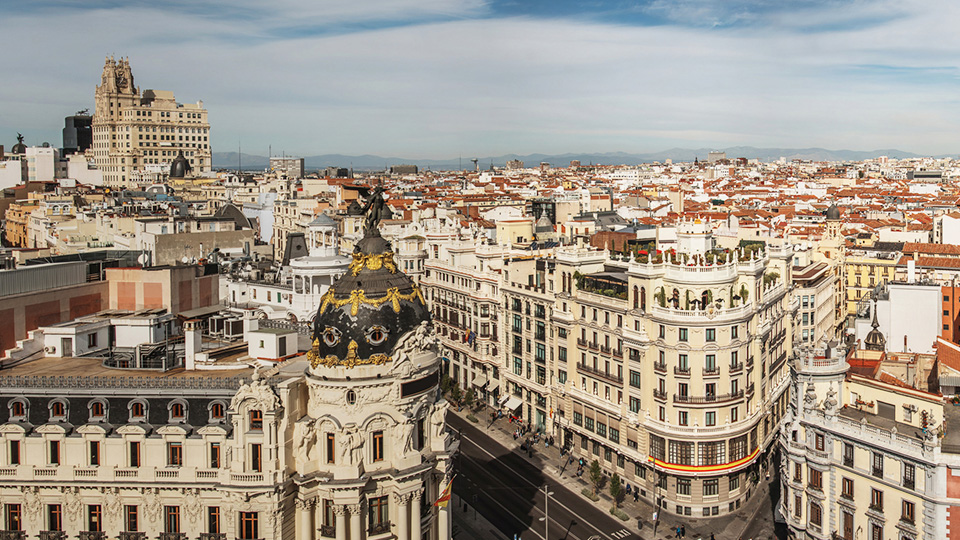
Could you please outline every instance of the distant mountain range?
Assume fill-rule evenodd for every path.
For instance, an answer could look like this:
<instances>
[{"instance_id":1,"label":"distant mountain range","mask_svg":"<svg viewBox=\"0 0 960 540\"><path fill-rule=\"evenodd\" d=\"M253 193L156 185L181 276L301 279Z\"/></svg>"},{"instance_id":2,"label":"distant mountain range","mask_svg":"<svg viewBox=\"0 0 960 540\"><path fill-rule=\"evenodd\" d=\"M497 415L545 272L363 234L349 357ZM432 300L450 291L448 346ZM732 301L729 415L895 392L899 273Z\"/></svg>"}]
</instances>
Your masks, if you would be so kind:
<instances>
[{"instance_id":1,"label":"distant mountain range","mask_svg":"<svg viewBox=\"0 0 960 540\"><path fill-rule=\"evenodd\" d=\"M567 166L570 161L578 160L584 165L592 164L615 165L635 165L654 162L663 162L668 159L678 162L690 162L697 158L705 160L710 151L723 151L731 159L741 157L769 162L782 158L818 161L857 161L884 156L892 158L916 158L925 156L895 149L881 149L869 151L843 150L832 150L820 148L760 148L745 146L738 146L720 149L712 148L687 149L677 148L651 153L628 153L622 152L600 153L535 154L521 155L515 154L478 158L478 164L482 170L488 168L491 163L495 166L504 166L508 160L519 160L529 167L545 162L555 166ZM314 170L331 166L351 168L358 170L382 170L392 165L408 164L415 165L422 169L441 170L472 169L470 157L435 160L359 155L326 154L304 157L306 170ZM215 168L237 169L239 163L244 170L264 170L268 165L269 157L247 154L239 155L235 152L213 152L212 159Z\"/></svg>"}]
</instances>

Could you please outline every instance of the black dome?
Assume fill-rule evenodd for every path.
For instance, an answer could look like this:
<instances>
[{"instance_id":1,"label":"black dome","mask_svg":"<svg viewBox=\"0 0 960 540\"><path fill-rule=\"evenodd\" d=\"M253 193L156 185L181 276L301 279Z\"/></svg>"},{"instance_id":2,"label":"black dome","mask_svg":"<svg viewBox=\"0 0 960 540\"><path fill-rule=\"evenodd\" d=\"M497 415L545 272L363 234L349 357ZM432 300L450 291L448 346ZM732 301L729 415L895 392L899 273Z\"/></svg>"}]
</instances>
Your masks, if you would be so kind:
<instances>
[{"instance_id":1,"label":"black dome","mask_svg":"<svg viewBox=\"0 0 960 540\"><path fill-rule=\"evenodd\" d=\"M377 231L373 229L357 244L349 270L334 282L323 298L315 318L313 334L313 349L310 356L312 364L353 366L359 364L380 364L388 361L395 345L402 336L431 318L419 287L398 269L390 243L383 239Z\"/></svg>"},{"instance_id":2,"label":"black dome","mask_svg":"<svg viewBox=\"0 0 960 540\"><path fill-rule=\"evenodd\" d=\"M827 210L826 213L826 220L839 220L841 217L840 211L834 202Z\"/></svg>"},{"instance_id":3,"label":"black dome","mask_svg":"<svg viewBox=\"0 0 960 540\"><path fill-rule=\"evenodd\" d=\"M192 168L188 161L184 156L182 149L172 163L169 176L171 178L185 178L186 174L190 172Z\"/></svg>"}]
</instances>

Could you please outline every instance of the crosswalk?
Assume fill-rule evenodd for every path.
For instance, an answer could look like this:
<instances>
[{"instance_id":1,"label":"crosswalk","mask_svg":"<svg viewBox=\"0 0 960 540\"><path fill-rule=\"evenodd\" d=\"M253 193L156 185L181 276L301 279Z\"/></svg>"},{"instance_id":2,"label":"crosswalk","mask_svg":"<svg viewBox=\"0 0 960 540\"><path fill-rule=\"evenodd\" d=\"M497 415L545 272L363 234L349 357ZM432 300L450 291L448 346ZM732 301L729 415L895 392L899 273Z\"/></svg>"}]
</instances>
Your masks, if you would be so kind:
<instances>
[{"instance_id":1,"label":"crosswalk","mask_svg":"<svg viewBox=\"0 0 960 540\"><path fill-rule=\"evenodd\" d=\"M626 538L632 534L628 529L621 529L619 530L610 534L610 536L617 540L621 540Z\"/></svg>"}]
</instances>

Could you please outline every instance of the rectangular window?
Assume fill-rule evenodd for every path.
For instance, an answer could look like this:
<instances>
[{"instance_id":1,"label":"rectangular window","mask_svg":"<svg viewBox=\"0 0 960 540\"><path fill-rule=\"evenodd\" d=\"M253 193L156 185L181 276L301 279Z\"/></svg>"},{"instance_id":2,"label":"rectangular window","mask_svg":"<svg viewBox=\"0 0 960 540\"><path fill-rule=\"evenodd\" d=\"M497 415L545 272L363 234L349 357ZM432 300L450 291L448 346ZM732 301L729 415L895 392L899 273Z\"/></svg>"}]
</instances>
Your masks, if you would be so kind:
<instances>
[{"instance_id":1,"label":"rectangular window","mask_svg":"<svg viewBox=\"0 0 960 540\"><path fill-rule=\"evenodd\" d=\"M816 503L811 502L810 507L810 520L811 524L818 526L822 526L822 508Z\"/></svg>"},{"instance_id":2,"label":"rectangular window","mask_svg":"<svg viewBox=\"0 0 960 540\"><path fill-rule=\"evenodd\" d=\"M251 444L251 467L250 467L253 472L262 472L262 445L258 443L253 443L255 444Z\"/></svg>"},{"instance_id":3,"label":"rectangular window","mask_svg":"<svg viewBox=\"0 0 960 540\"><path fill-rule=\"evenodd\" d=\"M705 331L705 338L707 342L715 342L716 340L716 329L712 328L707 328Z\"/></svg>"},{"instance_id":4,"label":"rectangular window","mask_svg":"<svg viewBox=\"0 0 960 540\"><path fill-rule=\"evenodd\" d=\"M129 444L129 467L140 467L140 442L136 441L130 441Z\"/></svg>"},{"instance_id":5,"label":"rectangular window","mask_svg":"<svg viewBox=\"0 0 960 540\"><path fill-rule=\"evenodd\" d=\"M567 361L567 349L564 347L558 347L558 361L561 362L566 363Z\"/></svg>"},{"instance_id":6,"label":"rectangular window","mask_svg":"<svg viewBox=\"0 0 960 540\"><path fill-rule=\"evenodd\" d=\"M523 362L521 358L515 357L514 360L514 373L517 375L522 375L523 373Z\"/></svg>"},{"instance_id":7,"label":"rectangular window","mask_svg":"<svg viewBox=\"0 0 960 540\"><path fill-rule=\"evenodd\" d=\"M208 533L215 534L220 534L220 507L212 506L207 508L207 511Z\"/></svg>"},{"instance_id":8,"label":"rectangular window","mask_svg":"<svg viewBox=\"0 0 960 540\"><path fill-rule=\"evenodd\" d=\"M255 540L259 538L258 529L258 512L240 512L240 540Z\"/></svg>"},{"instance_id":9,"label":"rectangular window","mask_svg":"<svg viewBox=\"0 0 960 540\"><path fill-rule=\"evenodd\" d=\"M60 465L60 441L53 440L55 441L49 441L49 463L52 465Z\"/></svg>"},{"instance_id":10,"label":"rectangular window","mask_svg":"<svg viewBox=\"0 0 960 540\"><path fill-rule=\"evenodd\" d=\"M879 478L883 478L883 455L875 451L872 455L872 475Z\"/></svg>"},{"instance_id":11,"label":"rectangular window","mask_svg":"<svg viewBox=\"0 0 960 540\"><path fill-rule=\"evenodd\" d=\"M19 465L21 461L20 454L20 441L16 440L11 440L9 443L9 463L12 465Z\"/></svg>"},{"instance_id":12,"label":"rectangular window","mask_svg":"<svg viewBox=\"0 0 960 540\"><path fill-rule=\"evenodd\" d=\"M734 474L729 477L729 491L735 491L739 489L740 485L740 474Z\"/></svg>"},{"instance_id":13,"label":"rectangular window","mask_svg":"<svg viewBox=\"0 0 960 540\"><path fill-rule=\"evenodd\" d=\"M561 384L565 384L567 380L567 372L564 370L558 370L558 382Z\"/></svg>"},{"instance_id":14,"label":"rectangular window","mask_svg":"<svg viewBox=\"0 0 960 540\"><path fill-rule=\"evenodd\" d=\"M685 495L689 496L691 488L691 483L690 479L686 478L677 478L677 495Z\"/></svg>"},{"instance_id":15,"label":"rectangular window","mask_svg":"<svg viewBox=\"0 0 960 540\"><path fill-rule=\"evenodd\" d=\"M593 433L594 429L594 419L586 416L585 421L585 428Z\"/></svg>"},{"instance_id":16,"label":"rectangular window","mask_svg":"<svg viewBox=\"0 0 960 540\"><path fill-rule=\"evenodd\" d=\"M854 480L847 478L842 479L841 493L841 497L851 500L853 500L854 496Z\"/></svg>"},{"instance_id":17,"label":"rectangular window","mask_svg":"<svg viewBox=\"0 0 960 540\"><path fill-rule=\"evenodd\" d=\"M715 496L719 494L719 483L718 479L705 479L703 482L703 492L704 496Z\"/></svg>"},{"instance_id":18,"label":"rectangular window","mask_svg":"<svg viewBox=\"0 0 960 540\"><path fill-rule=\"evenodd\" d=\"M386 532L389 527L389 517L388 496L384 496L369 499L369 512L368 516L369 534L377 534L381 532Z\"/></svg>"},{"instance_id":19,"label":"rectangular window","mask_svg":"<svg viewBox=\"0 0 960 540\"><path fill-rule=\"evenodd\" d=\"M679 425L684 426L688 425L688 412L686 411L679 411L678 414L678 423Z\"/></svg>"},{"instance_id":20,"label":"rectangular window","mask_svg":"<svg viewBox=\"0 0 960 540\"><path fill-rule=\"evenodd\" d=\"M373 433L373 462L382 461L384 458L384 437L382 431L378 431Z\"/></svg>"},{"instance_id":21,"label":"rectangular window","mask_svg":"<svg viewBox=\"0 0 960 540\"><path fill-rule=\"evenodd\" d=\"M915 503L905 500L902 503L902 512L901 521L907 522L912 524L915 523Z\"/></svg>"},{"instance_id":22,"label":"rectangular window","mask_svg":"<svg viewBox=\"0 0 960 540\"><path fill-rule=\"evenodd\" d=\"M639 398L633 397L631 396L629 399L629 407L631 412L636 413L640 411L641 406L641 402Z\"/></svg>"},{"instance_id":23,"label":"rectangular window","mask_svg":"<svg viewBox=\"0 0 960 540\"><path fill-rule=\"evenodd\" d=\"M583 422L583 417L582 413L574 411L573 416L573 423L578 426L582 426Z\"/></svg>"},{"instance_id":24,"label":"rectangular window","mask_svg":"<svg viewBox=\"0 0 960 540\"><path fill-rule=\"evenodd\" d=\"M165 532L170 533L180 533L180 506L164 506L164 520Z\"/></svg>"},{"instance_id":25,"label":"rectangular window","mask_svg":"<svg viewBox=\"0 0 960 540\"><path fill-rule=\"evenodd\" d=\"M735 325L731 327L731 338L736 339L738 338L738 334L739 326Z\"/></svg>"},{"instance_id":26,"label":"rectangular window","mask_svg":"<svg viewBox=\"0 0 960 540\"><path fill-rule=\"evenodd\" d=\"M852 444L848 443L844 443L843 448L843 465L849 467L854 467L854 448Z\"/></svg>"},{"instance_id":27,"label":"rectangular window","mask_svg":"<svg viewBox=\"0 0 960 540\"><path fill-rule=\"evenodd\" d=\"M709 355L705 355L705 360L704 367L705 371L710 372L714 372L718 371L716 360L716 356L712 354L707 354Z\"/></svg>"},{"instance_id":28,"label":"rectangular window","mask_svg":"<svg viewBox=\"0 0 960 540\"><path fill-rule=\"evenodd\" d=\"M607 426L606 424L601 422L597 422L596 425L596 432L599 436L606 437L607 431Z\"/></svg>"},{"instance_id":29,"label":"rectangular window","mask_svg":"<svg viewBox=\"0 0 960 540\"><path fill-rule=\"evenodd\" d=\"M261 410L252 410L249 412L250 426L250 430L262 430L263 418L263 414Z\"/></svg>"},{"instance_id":30,"label":"rectangular window","mask_svg":"<svg viewBox=\"0 0 960 540\"><path fill-rule=\"evenodd\" d=\"M6 529L9 531L22 531L21 504L5 504Z\"/></svg>"},{"instance_id":31,"label":"rectangular window","mask_svg":"<svg viewBox=\"0 0 960 540\"><path fill-rule=\"evenodd\" d=\"M182 443L178 442L170 442L168 445L168 466L182 466L183 460L183 452Z\"/></svg>"},{"instance_id":32,"label":"rectangular window","mask_svg":"<svg viewBox=\"0 0 960 540\"><path fill-rule=\"evenodd\" d=\"M818 490L822 490L822 472L818 470L808 466L809 472L809 485L814 489Z\"/></svg>"},{"instance_id":33,"label":"rectangular window","mask_svg":"<svg viewBox=\"0 0 960 540\"><path fill-rule=\"evenodd\" d=\"M679 328L679 341L684 342L688 341L688 329L686 328Z\"/></svg>"},{"instance_id":34,"label":"rectangular window","mask_svg":"<svg viewBox=\"0 0 960 540\"><path fill-rule=\"evenodd\" d=\"M62 521L62 506L59 504L49 504L47 507L47 530L52 531L62 531L63 526Z\"/></svg>"},{"instance_id":35,"label":"rectangular window","mask_svg":"<svg viewBox=\"0 0 960 540\"><path fill-rule=\"evenodd\" d=\"M879 512L883 512L883 492L874 488L871 488L871 496L870 509Z\"/></svg>"},{"instance_id":36,"label":"rectangular window","mask_svg":"<svg viewBox=\"0 0 960 540\"><path fill-rule=\"evenodd\" d=\"M710 411L705 413L705 426L716 426L716 412Z\"/></svg>"},{"instance_id":37,"label":"rectangular window","mask_svg":"<svg viewBox=\"0 0 960 540\"><path fill-rule=\"evenodd\" d=\"M823 434L819 433L815 433L815 446L816 450L821 451L825 450L824 449L824 438Z\"/></svg>"},{"instance_id":38,"label":"rectangular window","mask_svg":"<svg viewBox=\"0 0 960 540\"><path fill-rule=\"evenodd\" d=\"M126 532L136 532L139 530L138 527L139 522L138 517L138 507L135 505L126 505L125 510Z\"/></svg>"},{"instance_id":39,"label":"rectangular window","mask_svg":"<svg viewBox=\"0 0 960 540\"><path fill-rule=\"evenodd\" d=\"M89 462L91 466L96 466L100 465L100 441L89 441Z\"/></svg>"},{"instance_id":40,"label":"rectangular window","mask_svg":"<svg viewBox=\"0 0 960 540\"><path fill-rule=\"evenodd\" d=\"M617 443L619 443L620 439L620 433L618 429L610 426L609 431L609 438L612 442Z\"/></svg>"},{"instance_id":41,"label":"rectangular window","mask_svg":"<svg viewBox=\"0 0 960 540\"><path fill-rule=\"evenodd\" d=\"M632 370L629 371L630 386L637 388L641 388L641 377L640 372Z\"/></svg>"},{"instance_id":42,"label":"rectangular window","mask_svg":"<svg viewBox=\"0 0 960 540\"><path fill-rule=\"evenodd\" d=\"M903 480L903 486L909 489L915 489L915 467L913 464L905 463L904 465Z\"/></svg>"},{"instance_id":43,"label":"rectangular window","mask_svg":"<svg viewBox=\"0 0 960 540\"><path fill-rule=\"evenodd\" d=\"M661 340L665 338L665 325L659 325L659 331L658 336Z\"/></svg>"},{"instance_id":44,"label":"rectangular window","mask_svg":"<svg viewBox=\"0 0 960 540\"><path fill-rule=\"evenodd\" d=\"M221 467L220 442L210 442L210 468L216 469Z\"/></svg>"},{"instance_id":45,"label":"rectangular window","mask_svg":"<svg viewBox=\"0 0 960 540\"><path fill-rule=\"evenodd\" d=\"M102 522L103 517L101 505L88 505L88 531L93 532L102 532L103 523Z\"/></svg>"}]
</instances>

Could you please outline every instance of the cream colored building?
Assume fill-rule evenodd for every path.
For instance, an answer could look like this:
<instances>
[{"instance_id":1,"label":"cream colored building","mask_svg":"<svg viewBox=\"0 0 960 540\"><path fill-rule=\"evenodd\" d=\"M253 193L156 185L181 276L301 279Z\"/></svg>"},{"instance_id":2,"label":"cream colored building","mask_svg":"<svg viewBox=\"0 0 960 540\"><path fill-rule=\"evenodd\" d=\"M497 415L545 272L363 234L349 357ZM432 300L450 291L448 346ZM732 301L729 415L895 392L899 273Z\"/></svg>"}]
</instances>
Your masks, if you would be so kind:
<instances>
[{"instance_id":1,"label":"cream colored building","mask_svg":"<svg viewBox=\"0 0 960 540\"><path fill-rule=\"evenodd\" d=\"M190 164L194 174L205 174L211 171L210 125L202 101L192 104L177 103L172 91L146 90L142 92L135 85L128 59L115 60L111 57L106 60L103 70L101 84L96 87L92 148L97 166L103 173L104 184L108 187L128 187L147 173L162 173L181 151Z\"/></svg>"},{"instance_id":2,"label":"cream colored building","mask_svg":"<svg viewBox=\"0 0 960 540\"><path fill-rule=\"evenodd\" d=\"M702 256L687 255L710 241L706 228L685 231L676 255L668 253L639 261L608 262L600 271L578 272L559 251L556 271L562 284L553 320L557 334L558 381L563 399L559 421L565 444L571 445L575 456L598 460L606 471L618 473L640 490L640 496L658 503L665 511L685 516L710 517L736 512L749 498L776 433L786 402L790 375L786 360L792 349L792 318L797 306L790 301L792 250L773 247L764 252L730 252L708 261Z\"/></svg>"}]
</instances>

